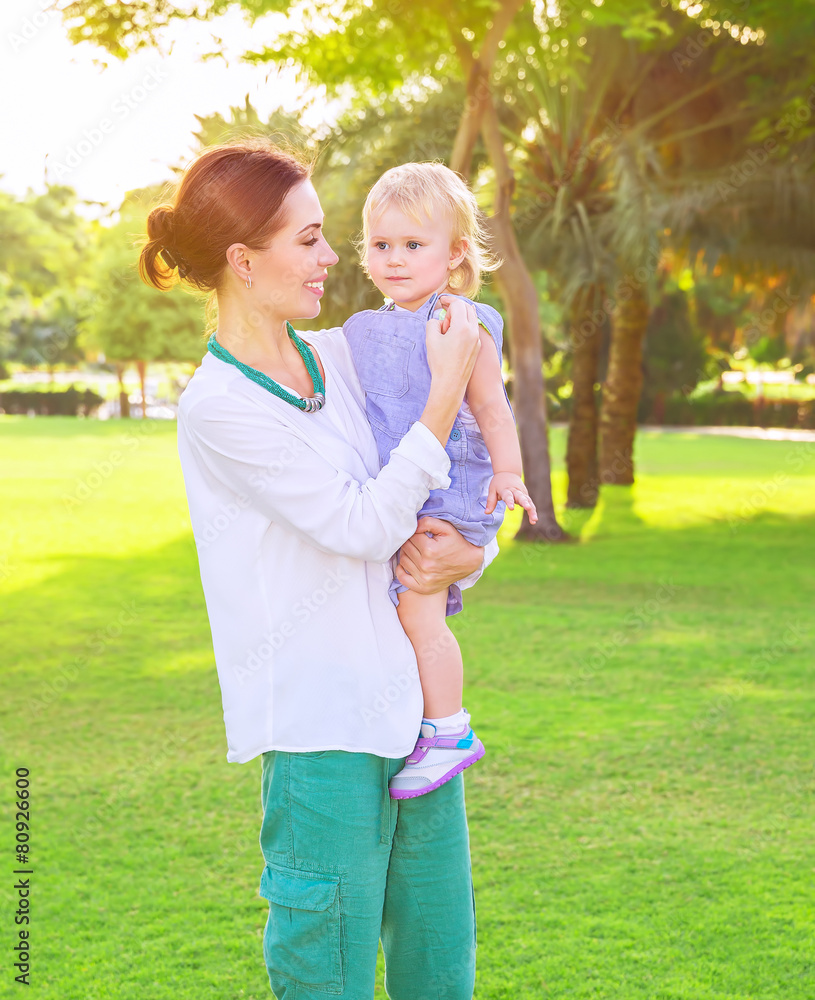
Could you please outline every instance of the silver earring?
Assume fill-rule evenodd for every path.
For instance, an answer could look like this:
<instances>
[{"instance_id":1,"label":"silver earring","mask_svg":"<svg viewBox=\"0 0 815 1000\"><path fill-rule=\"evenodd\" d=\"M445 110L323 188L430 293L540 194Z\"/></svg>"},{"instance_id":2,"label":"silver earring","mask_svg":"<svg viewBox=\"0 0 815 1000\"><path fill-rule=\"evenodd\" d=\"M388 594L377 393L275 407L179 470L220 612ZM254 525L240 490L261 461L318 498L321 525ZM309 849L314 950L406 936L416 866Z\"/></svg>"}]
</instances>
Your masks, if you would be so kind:
<instances>
[{"instance_id":1,"label":"silver earring","mask_svg":"<svg viewBox=\"0 0 815 1000\"><path fill-rule=\"evenodd\" d=\"M251 289L252 285L252 281L251 276L250 274L248 278L245 282L245 285L247 289Z\"/></svg>"}]
</instances>

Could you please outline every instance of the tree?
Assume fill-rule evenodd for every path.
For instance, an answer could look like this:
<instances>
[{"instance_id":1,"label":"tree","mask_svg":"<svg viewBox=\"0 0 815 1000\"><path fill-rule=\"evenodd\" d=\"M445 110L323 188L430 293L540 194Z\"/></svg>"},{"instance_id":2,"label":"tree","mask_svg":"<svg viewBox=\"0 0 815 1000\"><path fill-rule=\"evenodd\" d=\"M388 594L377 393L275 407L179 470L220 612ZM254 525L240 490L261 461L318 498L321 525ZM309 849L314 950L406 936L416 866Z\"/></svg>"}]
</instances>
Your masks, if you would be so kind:
<instances>
[{"instance_id":1,"label":"tree","mask_svg":"<svg viewBox=\"0 0 815 1000\"><path fill-rule=\"evenodd\" d=\"M146 234L146 218L150 208L161 200L162 192L160 186L128 192L119 210L119 219L113 226L99 226L91 256L92 264L86 279L89 293L89 307L80 325L83 344L103 351L107 360L117 365L120 381L126 364L135 363L139 374L142 399L142 417L146 417L145 366L148 361L188 361L197 363L205 349L203 300L180 287L164 293L145 285L139 277L137 269L137 244Z\"/></svg>"},{"instance_id":2,"label":"tree","mask_svg":"<svg viewBox=\"0 0 815 1000\"><path fill-rule=\"evenodd\" d=\"M640 419L649 417L654 424L664 423L665 400L676 390L688 394L705 375L710 359L704 336L695 319L687 282L690 274L680 275L680 281L666 268L661 268L657 278L657 295L649 316L643 351L643 367L645 375L645 385L640 404Z\"/></svg>"},{"instance_id":3,"label":"tree","mask_svg":"<svg viewBox=\"0 0 815 1000\"><path fill-rule=\"evenodd\" d=\"M741 25L739 40L757 43L748 58L730 30L717 46L725 72L711 72L695 87L689 89L676 68L676 46L699 32L692 18L678 10L671 14L654 3L571 4L561 17L535 18L535 9L507 2L492 4L485 27L469 12L413 4L405 17L394 18L392 5L347 2L322 11L330 27L291 33L254 56L259 59L294 59L305 66L313 78L332 87L351 82L361 98L374 99L377 82L393 92L406 89L418 67L414 54L419 51L426 67L435 55L434 75L445 87L451 79L466 79L467 95L450 164L466 173L477 133L484 136L494 174L493 233L508 263L504 276L513 276L505 297L513 350L518 340L526 349L513 358L519 384L530 374L522 396L527 406L520 429L543 427L540 334L532 304L535 287L518 249L511 213L515 179L512 156L507 152L500 129L500 101L512 103L525 88L530 66L549 75L557 93L569 88L569 74L580 61L573 54L588 35L597 43L600 32L606 42L612 34L626 43L625 60L617 63L602 96L612 99L593 108L612 123L619 115L633 132L615 141L615 159L606 173L606 199L616 203L616 220L610 216L614 275L608 309L618 336L613 336L600 420L599 476L603 481L625 483L633 481L633 443L641 383L641 353L649 313L645 283L636 274L654 274L658 231L651 208L651 183L661 149L672 144L689 164L702 151L725 147L736 125L745 128L767 104L731 111L717 99L729 82L738 77L743 83L758 62L772 63L778 56L756 58L755 49L764 43L764 34ZM441 13L458 64L438 44L439 34L430 27ZM591 394L585 407L575 406L576 415L593 410L593 377L581 380ZM524 451L527 470L532 443L545 442L545 433L531 434ZM398 47L398 66L386 57L387 44ZM585 364L596 364L596 353L586 341ZM412 44L418 18L424 46ZM779 22L770 5L760 4L760 12ZM585 464L586 478L598 478L592 471L593 453ZM713 131L718 141L699 143L700 136ZM708 37L715 39L719 23L710 21ZM545 449L533 467L547 467ZM593 450L591 431L582 438ZM664 78L669 60L673 79ZM542 518L542 532L552 525ZM708 46L697 41L700 55Z\"/></svg>"},{"instance_id":4,"label":"tree","mask_svg":"<svg viewBox=\"0 0 815 1000\"><path fill-rule=\"evenodd\" d=\"M88 224L75 212L76 196L72 189L62 186L51 185L39 196L30 192L22 198L0 192L0 310L0 348L6 358L12 358L31 366L43 365L53 374L54 366L60 362L75 363L81 355L76 343L76 322L81 306L77 289L77 279L89 239Z\"/></svg>"},{"instance_id":5,"label":"tree","mask_svg":"<svg viewBox=\"0 0 815 1000\"><path fill-rule=\"evenodd\" d=\"M783 95L786 83L812 62L800 43L791 45L793 69L786 63L790 52L764 45L765 33L739 27L740 44L710 17L717 5L708 5L707 31L699 32L691 18L679 12L656 19L622 20L618 5L605 3L604 24L587 29L574 7L566 17L577 26L560 28L556 48L566 46L570 58L523 66L508 110L511 126L506 133L520 156L521 195L516 220L532 260L557 274L564 299L573 304L573 391L568 456L570 505L594 505L599 483L633 482L633 443L641 384L642 345L648 322L647 286L652 285L661 246L688 244L687 233L692 210L682 217L673 204L704 201L698 196L716 180L721 190L724 170L733 173L732 154ZM606 318L612 320L612 339L600 420L594 405L599 335ZM734 203L747 210L747 191L738 172L736 186L728 185L706 204L714 205L739 189ZM758 80L764 85L760 101L739 100ZM719 236L734 232L733 220L718 213ZM693 86L677 67L687 73L686 62L694 71ZM790 22L778 29L789 42ZM765 198L763 219L773 218ZM777 25L779 14L762 5ZM794 111L788 109L780 120L789 123ZM763 81L758 68L773 79ZM599 428L599 461L595 441Z\"/></svg>"},{"instance_id":6,"label":"tree","mask_svg":"<svg viewBox=\"0 0 815 1000\"><path fill-rule=\"evenodd\" d=\"M500 133L501 116L528 84L529 67L543 66L557 89L569 87L569 67L578 64L581 44L607 28L631 43L632 63L624 68L625 102L620 106L631 134L619 145L630 161L620 176L634 186L612 186L611 193L648 197L640 162L656 150L664 166L681 182L687 170L721 168L757 124L800 111L800 88L814 79L810 40L815 12L807 0L780 5L771 0L753 0L745 16L733 21L726 0L695 4L669 0L623 0L522 4L509 0L479 0L467 5L416 0L318 0L288 4L278 0L246 0L241 4L253 18L268 12L291 11L298 25L249 56L259 61L295 61L312 79L334 93L350 84L352 109L379 102L384 94L413 95L465 83L466 95L453 148L453 165L469 173L469 160L479 131L487 144L492 177L483 188L494 196L494 234L507 258L507 315L517 377L527 386L521 432L528 475L528 451L545 438L542 409L543 387L539 369L540 333L531 303L534 286L518 249L513 214L517 142L508 151ZM631 482L633 475L632 450L640 380L636 376L648 312L643 283L635 279L602 287L621 336L613 338L600 427L600 474L607 482ZM118 53L151 41L155 28L179 13L155 0L137 0L126 8L77 1L64 8L78 39L85 34ZM219 0L188 10L190 16L209 17L225 8ZM548 477L545 447L530 474ZM557 524L544 516L538 523L542 537ZM636 252L623 275L654 265L636 264ZM627 235L623 228L619 234L624 249Z\"/></svg>"}]
</instances>

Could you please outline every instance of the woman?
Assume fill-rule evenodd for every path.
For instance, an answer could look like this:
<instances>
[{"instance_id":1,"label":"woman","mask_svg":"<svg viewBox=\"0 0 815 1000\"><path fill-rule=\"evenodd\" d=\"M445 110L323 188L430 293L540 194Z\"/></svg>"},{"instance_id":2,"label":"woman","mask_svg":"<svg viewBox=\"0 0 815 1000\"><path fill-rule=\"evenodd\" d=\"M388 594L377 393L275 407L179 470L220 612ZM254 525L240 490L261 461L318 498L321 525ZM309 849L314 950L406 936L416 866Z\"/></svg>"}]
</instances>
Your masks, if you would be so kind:
<instances>
[{"instance_id":1,"label":"woman","mask_svg":"<svg viewBox=\"0 0 815 1000\"><path fill-rule=\"evenodd\" d=\"M272 989L279 1000L307 1000L328 995L360 1000L372 997L379 937L386 957L386 988L392 1000L470 1000L475 977L475 912L461 774L430 795L400 802L389 797L388 784L414 746L423 709L415 654L388 595L395 551L402 546L397 578L411 589L430 594L482 569L488 558L443 522L415 517L431 489L448 486L449 459L444 449L479 348L473 307L453 298L444 331L435 321L428 322L427 347L433 382L425 409L381 468L348 348L339 329L296 335L287 320L317 317L327 271L338 259L322 233L323 214L306 166L267 143L251 141L209 149L190 165L171 205L152 210L139 272L153 287L169 288L176 266L181 278L217 296L218 328L179 403L178 442L221 688L230 762L262 757L261 893L270 903L263 948Z\"/></svg>"}]
</instances>

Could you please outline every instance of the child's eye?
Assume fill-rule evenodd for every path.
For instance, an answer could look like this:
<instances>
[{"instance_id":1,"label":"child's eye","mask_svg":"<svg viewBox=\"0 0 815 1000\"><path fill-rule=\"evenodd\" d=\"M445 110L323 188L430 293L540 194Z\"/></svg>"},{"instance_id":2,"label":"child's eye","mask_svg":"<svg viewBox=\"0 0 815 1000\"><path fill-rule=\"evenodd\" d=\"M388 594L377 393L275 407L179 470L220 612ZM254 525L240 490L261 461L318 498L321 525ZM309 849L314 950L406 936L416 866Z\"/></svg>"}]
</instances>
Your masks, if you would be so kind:
<instances>
[{"instance_id":1,"label":"child's eye","mask_svg":"<svg viewBox=\"0 0 815 1000\"><path fill-rule=\"evenodd\" d=\"M421 244L415 241L409 241L407 245L409 249L418 249L421 245Z\"/></svg>"},{"instance_id":2,"label":"child's eye","mask_svg":"<svg viewBox=\"0 0 815 1000\"><path fill-rule=\"evenodd\" d=\"M376 249L383 250L387 248L388 244L383 241L379 242L375 244Z\"/></svg>"}]
</instances>

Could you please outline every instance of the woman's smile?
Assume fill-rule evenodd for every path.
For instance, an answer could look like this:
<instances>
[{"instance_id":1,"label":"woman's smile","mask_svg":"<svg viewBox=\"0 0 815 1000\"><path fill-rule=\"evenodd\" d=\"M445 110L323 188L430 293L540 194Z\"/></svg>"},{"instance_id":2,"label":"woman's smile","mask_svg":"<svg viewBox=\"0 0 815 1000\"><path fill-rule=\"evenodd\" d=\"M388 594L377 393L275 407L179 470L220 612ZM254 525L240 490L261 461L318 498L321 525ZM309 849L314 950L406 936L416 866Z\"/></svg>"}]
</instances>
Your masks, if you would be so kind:
<instances>
[{"instance_id":1,"label":"woman's smile","mask_svg":"<svg viewBox=\"0 0 815 1000\"><path fill-rule=\"evenodd\" d=\"M304 283L306 288L319 298L324 294L324 282L327 276L326 274L320 278L309 282Z\"/></svg>"}]
</instances>

